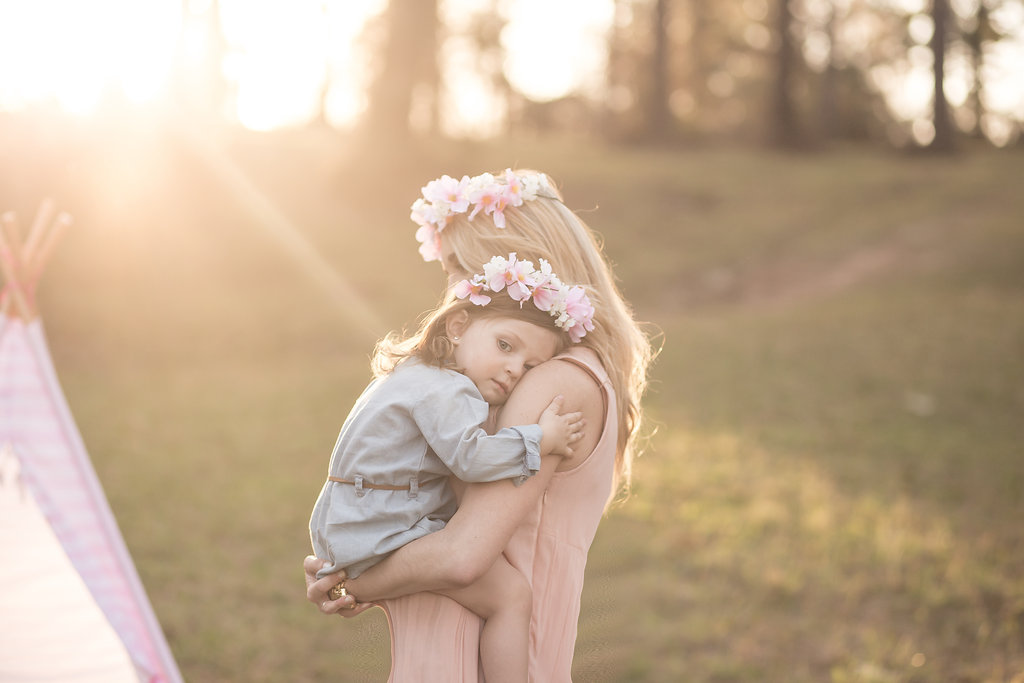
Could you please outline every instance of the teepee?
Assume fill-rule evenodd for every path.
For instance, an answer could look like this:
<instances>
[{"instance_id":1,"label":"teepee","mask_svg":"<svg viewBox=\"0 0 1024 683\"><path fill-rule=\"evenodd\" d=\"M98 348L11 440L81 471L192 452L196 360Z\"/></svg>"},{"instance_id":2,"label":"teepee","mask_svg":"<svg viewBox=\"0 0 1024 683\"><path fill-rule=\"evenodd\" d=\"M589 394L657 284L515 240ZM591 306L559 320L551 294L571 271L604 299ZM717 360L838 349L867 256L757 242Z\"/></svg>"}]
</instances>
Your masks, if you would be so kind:
<instances>
[{"instance_id":1,"label":"teepee","mask_svg":"<svg viewBox=\"0 0 1024 683\"><path fill-rule=\"evenodd\" d=\"M0 681L179 683L181 678L98 480L57 379L34 300L35 289L47 258L70 220L64 213L54 218L50 203L44 203L24 242L12 214L0 218L0 480Z\"/></svg>"}]
</instances>

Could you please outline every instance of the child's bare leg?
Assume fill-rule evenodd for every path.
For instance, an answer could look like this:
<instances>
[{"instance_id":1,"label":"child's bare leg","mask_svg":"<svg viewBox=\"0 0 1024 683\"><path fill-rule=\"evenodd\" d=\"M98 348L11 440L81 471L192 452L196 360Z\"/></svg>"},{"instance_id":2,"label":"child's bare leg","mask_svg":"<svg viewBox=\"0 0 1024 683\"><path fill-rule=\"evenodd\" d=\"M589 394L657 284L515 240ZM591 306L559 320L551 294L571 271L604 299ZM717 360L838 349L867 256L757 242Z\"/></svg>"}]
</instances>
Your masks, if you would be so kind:
<instances>
[{"instance_id":1,"label":"child's bare leg","mask_svg":"<svg viewBox=\"0 0 1024 683\"><path fill-rule=\"evenodd\" d=\"M466 587L441 593L453 599L485 620L481 634L480 655L487 683L524 683L528 677L529 630L532 607L532 592L527 581L518 570L511 566L502 555L493 566L474 583Z\"/></svg>"}]
</instances>

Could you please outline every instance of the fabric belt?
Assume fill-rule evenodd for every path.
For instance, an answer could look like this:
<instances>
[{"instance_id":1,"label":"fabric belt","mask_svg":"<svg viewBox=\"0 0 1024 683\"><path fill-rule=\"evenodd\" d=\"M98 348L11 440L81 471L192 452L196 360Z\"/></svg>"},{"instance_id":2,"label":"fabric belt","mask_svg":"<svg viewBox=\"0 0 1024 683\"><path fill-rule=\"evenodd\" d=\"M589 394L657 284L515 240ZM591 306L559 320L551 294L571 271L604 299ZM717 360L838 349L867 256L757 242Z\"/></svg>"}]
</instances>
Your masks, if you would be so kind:
<instances>
[{"instance_id":1,"label":"fabric belt","mask_svg":"<svg viewBox=\"0 0 1024 683\"><path fill-rule=\"evenodd\" d=\"M397 491L412 491L412 485L400 486L380 484L375 484L365 481L361 477L357 477L358 481L350 480L329 476L328 480L334 482L356 486L358 488L362 488Z\"/></svg>"}]
</instances>

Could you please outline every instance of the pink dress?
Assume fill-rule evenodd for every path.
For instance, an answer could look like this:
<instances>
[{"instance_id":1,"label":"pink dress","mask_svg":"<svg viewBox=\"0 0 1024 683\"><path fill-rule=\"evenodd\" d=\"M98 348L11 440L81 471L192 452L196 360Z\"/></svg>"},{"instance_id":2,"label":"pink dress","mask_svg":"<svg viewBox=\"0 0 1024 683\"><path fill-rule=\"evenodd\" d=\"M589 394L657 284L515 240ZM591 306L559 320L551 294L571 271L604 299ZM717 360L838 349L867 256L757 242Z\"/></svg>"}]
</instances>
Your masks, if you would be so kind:
<instances>
[{"instance_id":1,"label":"pink dress","mask_svg":"<svg viewBox=\"0 0 1024 683\"><path fill-rule=\"evenodd\" d=\"M601 385L605 408L605 427L596 448L573 469L555 473L538 506L518 528L505 551L506 558L531 582L533 594L529 663L530 680L540 683L570 681L586 558L612 488L617 437L617 408L611 382L592 350L577 347L557 358L581 366ZM392 669L389 682L448 681L455 683L478 683L484 679L479 663L479 639L481 619L452 600L433 593L421 593L383 602L391 634Z\"/></svg>"}]
</instances>

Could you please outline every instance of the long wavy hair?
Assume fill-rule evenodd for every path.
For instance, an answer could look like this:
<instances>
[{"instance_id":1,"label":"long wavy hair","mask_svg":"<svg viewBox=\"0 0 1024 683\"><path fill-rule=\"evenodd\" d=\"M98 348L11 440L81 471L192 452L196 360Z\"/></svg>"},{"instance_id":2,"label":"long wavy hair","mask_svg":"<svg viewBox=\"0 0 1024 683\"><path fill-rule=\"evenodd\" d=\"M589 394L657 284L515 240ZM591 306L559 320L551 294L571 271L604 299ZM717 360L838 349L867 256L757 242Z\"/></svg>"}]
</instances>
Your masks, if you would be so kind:
<instances>
[{"instance_id":1,"label":"long wavy hair","mask_svg":"<svg viewBox=\"0 0 1024 683\"><path fill-rule=\"evenodd\" d=\"M565 205L556 189L553 196L541 196L515 207L504 208L506 228L496 228L491 217L479 213L471 222L465 213L456 214L441 234L441 238L454 254L460 267L467 273L474 272L494 255L516 252L519 258L535 262L544 257L563 281L584 285L595 309L594 328L580 343L595 352L609 376L617 397L618 413L615 494L628 495L634 456L638 453L643 417L642 398L647 388L649 366L655 355L651 340L634 316L632 308L622 295L597 236L585 222ZM523 176L537 171L517 169L516 174ZM549 176L548 185L554 187Z\"/></svg>"}]
</instances>

